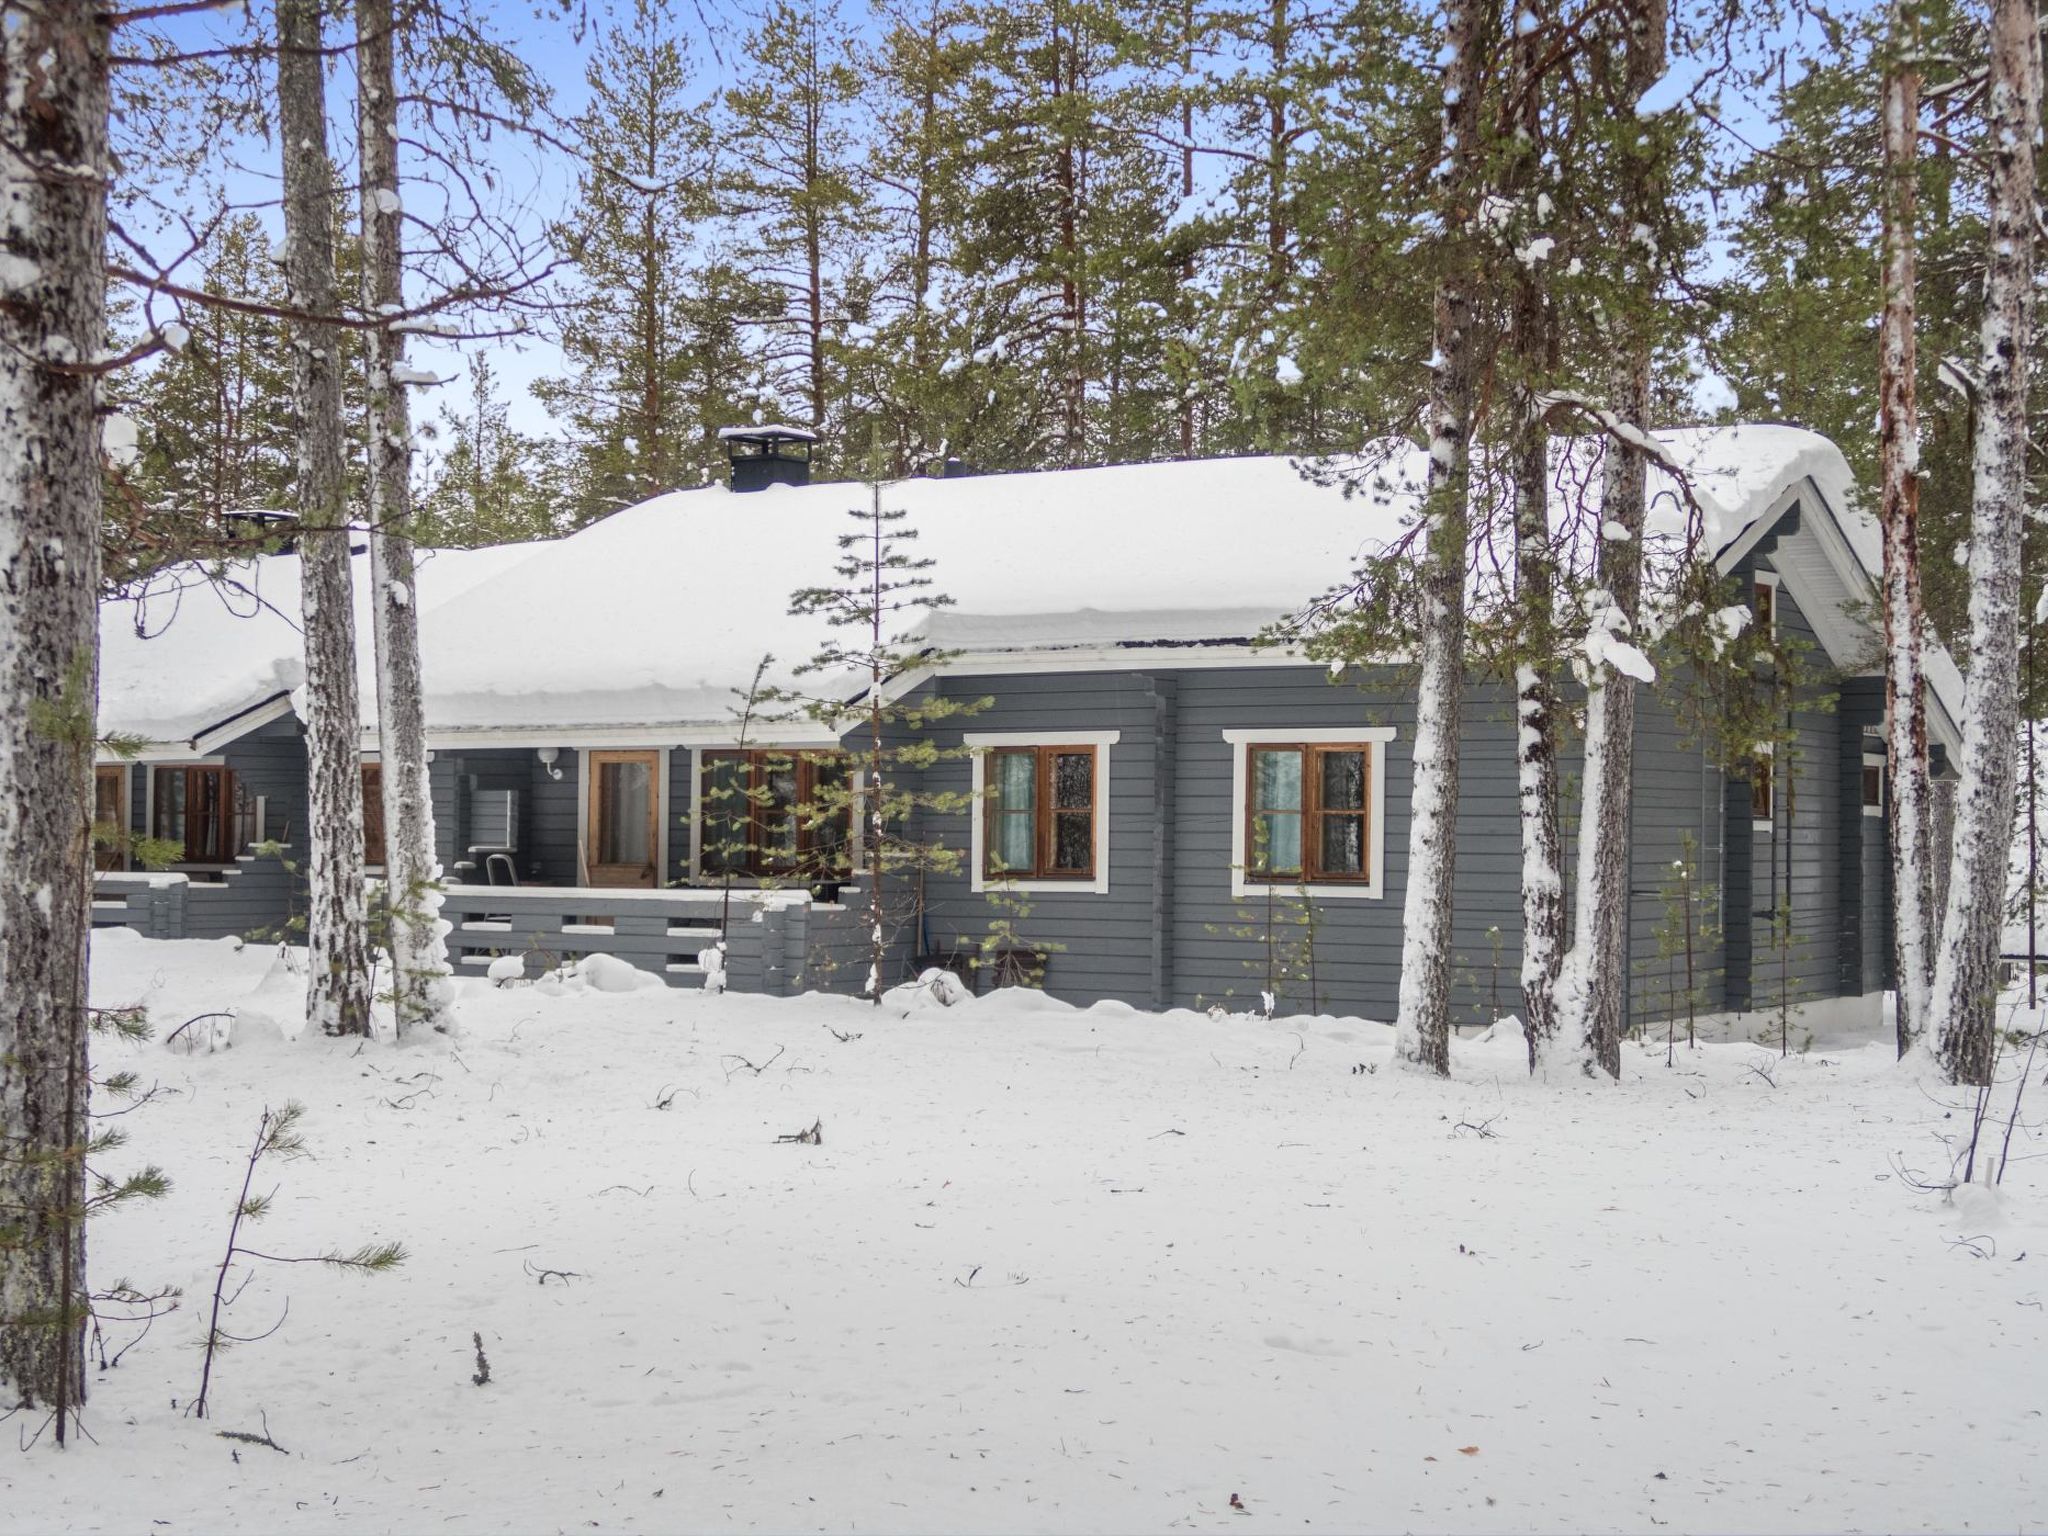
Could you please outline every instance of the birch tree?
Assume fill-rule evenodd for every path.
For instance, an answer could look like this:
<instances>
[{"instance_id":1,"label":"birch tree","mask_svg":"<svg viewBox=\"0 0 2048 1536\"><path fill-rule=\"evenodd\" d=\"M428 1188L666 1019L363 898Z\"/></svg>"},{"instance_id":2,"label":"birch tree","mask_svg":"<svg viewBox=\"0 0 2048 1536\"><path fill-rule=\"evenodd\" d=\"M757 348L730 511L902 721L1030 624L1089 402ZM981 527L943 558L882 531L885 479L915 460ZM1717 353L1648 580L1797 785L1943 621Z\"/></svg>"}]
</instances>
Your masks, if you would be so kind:
<instances>
[{"instance_id":1,"label":"birch tree","mask_svg":"<svg viewBox=\"0 0 2048 1536\"><path fill-rule=\"evenodd\" d=\"M1916 381L1916 175L1920 85L1917 16L1904 0L1891 7L1891 48L1880 91L1885 166L1882 259L1883 305L1879 342L1879 449L1883 543L1882 604L1886 651L1886 776L1891 800L1888 833L1893 862L1897 1048L1902 1058L1927 1027L1933 951L1932 810L1923 660L1925 629L1919 558L1919 426Z\"/></svg>"},{"instance_id":2,"label":"birch tree","mask_svg":"<svg viewBox=\"0 0 2048 1536\"><path fill-rule=\"evenodd\" d=\"M1492 0L1448 0L1443 28L1441 209L1445 263L1435 294L1433 376L1428 407L1429 465L1424 507L1426 542L1420 577L1419 685L1396 1045L1397 1056L1443 1076L1449 1073L1451 963L1461 702L1463 689L1471 431L1482 349L1478 324L1472 231L1483 186L1481 144L1482 59L1494 32Z\"/></svg>"},{"instance_id":3,"label":"birch tree","mask_svg":"<svg viewBox=\"0 0 2048 1536\"><path fill-rule=\"evenodd\" d=\"M415 590L410 485L412 442L404 332L392 318L404 308L398 112L393 50L395 19L392 0L358 0L355 17L365 313L383 320L367 332L367 497L370 514L370 570L385 846L384 888L395 1017L399 1032L418 1026L446 1027L452 996L450 968L442 935Z\"/></svg>"},{"instance_id":4,"label":"birch tree","mask_svg":"<svg viewBox=\"0 0 2048 1536\"><path fill-rule=\"evenodd\" d=\"M1984 156L1988 167L1987 260L1980 350L1972 386L1976 409L1971 530L1968 548L1969 630L1951 872L1934 978L1929 1021L1939 1026L1938 1058L1953 1082L1988 1084L1993 1063L1997 954L2014 812L2019 677L2018 650L2027 459L2028 356L2034 312L2035 137L2040 121L2041 73L2036 9L2031 0L1993 0Z\"/></svg>"},{"instance_id":5,"label":"birch tree","mask_svg":"<svg viewBox=\"0 0 2048 1536\"><path fill-rule=\"evenodd\" d=\"M333 170L327 147L321 0L278 0L278 121L282 149L287 292L298 317L293 326L297 483L309 790L308 1025L330 1035L367 1035L370 1030L370 977L364 887L364 839L359 762L360 740L350 546L344 483L340 332L330 318L337 313L333 229Z\"/></svg>"},{"instance_id":6,"label":"birch tree","mask_svg":"<svg viewBox=\"0 0 2048 1536\"><path fill-rule=\"evenodd\" d=\"M85 1252L87 1068L86 970L92 805L90 723L95 679L101 457L94 383L104 338L102 260L107 227L109 35L103 10L83 0L48 0L0 12L0 294L0 412L9 433L0 464L0 839L0 1405L54 1409L56 1440L65 1442L68 1413L85 1397ZM85 723L85 742L52 728L60 713Z\"/></svg>"}]
</instances>

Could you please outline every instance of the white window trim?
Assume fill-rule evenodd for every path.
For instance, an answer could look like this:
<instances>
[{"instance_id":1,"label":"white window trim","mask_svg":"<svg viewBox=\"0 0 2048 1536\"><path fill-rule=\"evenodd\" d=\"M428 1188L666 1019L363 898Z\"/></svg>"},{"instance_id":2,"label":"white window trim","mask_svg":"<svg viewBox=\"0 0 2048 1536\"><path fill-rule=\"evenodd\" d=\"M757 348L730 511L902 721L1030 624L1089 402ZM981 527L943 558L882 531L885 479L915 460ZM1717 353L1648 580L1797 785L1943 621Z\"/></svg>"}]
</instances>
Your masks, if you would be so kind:
<instances>
[{"instance_id":1,"label":"white window trim","mask_svg":"<svg viewBox=\"0 0 2048 1536\"><path fill-rule=\"evenodd\" d=\"M689 748L687 864L680 876L682 885L712 887L723 886L722 877L706 874L702 869L703 841L702 799L704 791L703 761L705 754L719 752L812 752L845 751L842 745L772 740L742 744L734 740ZM858 880L869 872L865 852L867 804L867 763L856 760L851 776L853 833L852 856L849 865L848 880Z\"/></svg>"},{"instance_id":2,"label":"white window trim","mask_svg":"<svg viewBox=\"0 0 2048 1536\"><path fill-rule=\"evenodd\" d=\"M1270 891L1298 892L1305 888L1248 879L1246 837L1249 746L1272 744L1360 744L1372 747L1369 775L1369 824L1371 828L1367 882L1316 883L1305 886L1309 895L1340 899L1383 899L1386 834L1386 746L1398 738L1395 726L1297 729L1224 729L1222 737L1232 748L1231 829L1231 882L1233 898L1264 896Z\"/></svg>"},{"instance_id":3,"label":"white window trim","mask_svg":"<svg viewBox=\"0 0 2048 1536\"><path fill-rule=\"evenodd\" d=\"M1752 831L1775 835L1775 812L1777 796L1775 753L1775 742L1758 743L1753 755L1754 759L1770 761L1769 790L1772 815L1766 818L1752 817Z\"/></svg>"},{"instance_id":4,"label":"white window trim","mask_svg":"<svg viewBox=\"0 0 2048 1536\"><path fill-rule=\"evenodd\" d=\"M610 889L590 886L588 879L589 809L591 777L590 760L592 751L634 751L655 753L657 759L654 791L656 804L657 878L655 890L667 889L677 882L670 864L670 779L672 750L665 747L643 745L635 747L578 748L576 875L576 889Z\"/></svg>"},{"instance_id":5,"label":"white window trim","mask_svg":"<svg viewBox=\"0 0 2048 1536\"><path fill-rule=\"evenodd\" d=\"M1886 756L1882 753L1867 753L1862 753L1862 766L1866 768L1875 767L1880 771L1880 797L1878 805L1863 804L1862 811L1865 817L1882 818L1885 808L1885 801L1889 788ZM1861 793L1861 785L1859 780L1859 798Z\"/></svg>"},{"instance_id":6,"label":"white window trim","mask_svg":"<svg viewBox=\"0 0 2048 1536\"><path fill-rule=\"evenodd\" d=\"M1771 588L1771 618L1766 636L1775 639L1778 629L1778 620L1782 595L1780 590L1782 578L1780 573L1755 567L1752 574L1752 585ZM1752 617L1754 617L1754 604L1752 599Z\"/></svg>"},{"instance_id":7,"label":"white window trim","mask_svg":"<svg viewBox=\"0 0 2048 1536\"><path fill-rule=\"evenodd\" d=\"M1096 731L970 732L963 735L963 743L971 755L970 851L970 890L976 894L991 890L1031 893L1108 894L1110 877L1109 798L1111 748L1120 740L1120 730ZM987 789L985 772L989 749L1007 747L1068 747L1095 747L1094 816L1094 878L1090 880L989 880L985 877L986 827L983 811Z\"/></svg>"}]
</instances>

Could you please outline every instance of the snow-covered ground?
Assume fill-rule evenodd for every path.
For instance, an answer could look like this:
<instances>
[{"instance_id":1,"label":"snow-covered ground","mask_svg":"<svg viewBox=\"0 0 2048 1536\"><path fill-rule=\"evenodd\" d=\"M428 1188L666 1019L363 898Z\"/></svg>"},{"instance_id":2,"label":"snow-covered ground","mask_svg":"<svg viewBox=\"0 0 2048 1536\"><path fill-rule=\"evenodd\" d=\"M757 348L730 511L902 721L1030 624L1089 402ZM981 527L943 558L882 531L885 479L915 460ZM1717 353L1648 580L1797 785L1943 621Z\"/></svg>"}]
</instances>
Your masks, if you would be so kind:
<instances>
[{"instance_id":1,"label":"snow-covered ground","mask_svg":"<svg viewBox=\"0 0 2048 1536\"><path fill-rule=\"evenodd\" d=\"M465 982L463 1038L396 1049L307 1039L191 1057L143 1046L129 1064L166 1094L123 1122L135 1138L114 1168L158 1161L177 1182L169 1200L108 1214L91 1234L94 1281L183 1286L186 1304L91 1385L90 1444L0 1460L0 1528L23 1531L592 1530L2012 1530L2048 1525L2048 1478L2035 1463L2048 1409L2048 1238L2040 1161L2015 1161L2001 1194L1951 1203L1906 1186L1894 1164L1943 1171L1966 1104L1893 1065L1882 1043L1779 1060L1754 1046L1627 1048L1622 1086L1526 1081L1518 1040L1458 1044L1449 1084L1390 1067L1392 1030L1377 1024L1077 1011L1032 994L914 1010L665 991L500 990ZM227 1326L272 1336L222 1357L207 1423L180 1412L197 1387L207 1299L260 1110L298 1099L314 1158L261 1170L276 1205L247 1240L283 1256L396 1237L411 1255L396 1274L359 1279L306 1265L257 1267ZM271 955L111 932L95 939L97 1001L148 1000L161 1030L250 993ZM214 1434L267 1429L284 1453ZM777 1142L818 1123L822 1145ZM473 1385L480 1332L492 1379Z\"/></svg>"}]
</instances>

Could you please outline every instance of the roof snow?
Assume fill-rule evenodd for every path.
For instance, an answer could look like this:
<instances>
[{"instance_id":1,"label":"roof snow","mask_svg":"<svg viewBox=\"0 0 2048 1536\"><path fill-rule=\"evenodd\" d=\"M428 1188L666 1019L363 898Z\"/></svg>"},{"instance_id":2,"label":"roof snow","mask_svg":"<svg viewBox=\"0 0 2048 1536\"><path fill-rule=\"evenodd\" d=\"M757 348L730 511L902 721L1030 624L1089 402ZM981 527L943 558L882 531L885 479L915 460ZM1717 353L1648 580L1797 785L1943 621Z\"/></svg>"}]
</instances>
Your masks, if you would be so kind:
<instances>
[{"instance_id":1,"label":"roof snow","mask_svg":"<svg viewBox=\"0 0 2048 1536\"><path fill-rule=\"evenodd\" d=\"M703 732L729 725L765 653L771 686L851 698L865 679L799 671L834 636L822 619L789 613L793 590L836 585L837 539L852 532L872 493L856 482L733 493L723 487L661 495L552 543L437 555L420 570L421 630L430 724L437 731L591 729ZM885 487L882 504L918 535L904 552L931 561L932 590L953 603L892 614L908 644L1026 665L1030 653L1243 643L1344 578L1361 557L1394 544L1415 521L1428 462L1422 451L1404 445L1371 470L1355 465L1356 495L1313 481L1289 458L1256 457L902 482ZM155 639L139 640L122 604L107 610L102 712L108 728L179 741L298 684L296 560L273 558L237 571L235 588L200 590L196 574L144 598L141 612ZM1686 470L1708 547L1723 556L1796 485L1811 479L1836 511L1866 572L1876 573L1877 529L1854 504L1848 465L1827 440L1797 428L1755 426L1657 433L1661 448ZM1666 470L1651 471L1652 536L1684 531L1684 508ZM288 625L251 610L257 596L284 612Z\"/></svg>"},{"instance_id":2,"label":"roof snow","mask_svg":"<svg viewBox=\"0 0 2048 1536\"><path fill-rule=\"evenodd\" d=\"M100 730L167 744L189 743L213 727L261 708L302 685L305 676L300 624L300 563L297 555L271 555L213 565L182 565L157 573L133 593L101 603ZM474 550L421 551L415 569L419 605L424 612L530 557L542 545L529 543ZM375 694L370 635L368 556L359 553L352 561L361 690L365 719L375 719Z\"/></svg>"}]
</instances>

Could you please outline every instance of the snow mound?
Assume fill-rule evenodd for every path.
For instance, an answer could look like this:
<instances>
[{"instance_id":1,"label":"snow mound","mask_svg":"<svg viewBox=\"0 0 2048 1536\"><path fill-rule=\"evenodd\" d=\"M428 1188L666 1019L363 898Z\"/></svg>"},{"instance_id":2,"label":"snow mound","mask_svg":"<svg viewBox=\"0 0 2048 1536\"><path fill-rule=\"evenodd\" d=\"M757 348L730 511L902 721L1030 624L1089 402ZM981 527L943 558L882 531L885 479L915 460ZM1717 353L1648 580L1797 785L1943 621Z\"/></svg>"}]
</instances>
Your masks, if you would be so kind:
<instances>
[{"instance_id":1,"label":"snow mound","mask_svg":"<svg viewBox=\"0 0 2048 1536\"><path fill-rule=\"evenodd\" d=\"M975 999L965 982L954 972L940 968L928 968L915 981L892 988L884 994L883 1004L910 1011L935 1008L951 1008L973 1003Z\"/></svg>"},{"instance_id":2,"label":"snow mound","mask_svg":"<svg viewBox=\"0 0 2048 1536\"><path fill-rule=\"evenodd\" d=\"M525 963L523 955L515 954L500 956L493 959L486 971L487 980L500 986L524 979Z\"/></svg>"},{"instance_id":3,"label":"snow mound","mask_svg":"<svg viewBox=\"0 0 2048 1536\"><path fill-rule=\"evenodd\" d=\"M231 1028L212 1045L214 1049L291 1041L297 1039L306 1025L307 981L292 952L282 948L257 986L233 1009Z\"/></svg>"},{"instance_id":4,"label":"snow mound","mask_svg":"<svg viewBox=\"0 0 2048 1536\"><path fill-rule=\"evenodd\" d=\"M617 957L600 952L584 956L576 965L576 975L593 990L608 993L629 993L635 991L665 989L666 984L661 977L640 969Z\"/></svg>"}]
</instances>

